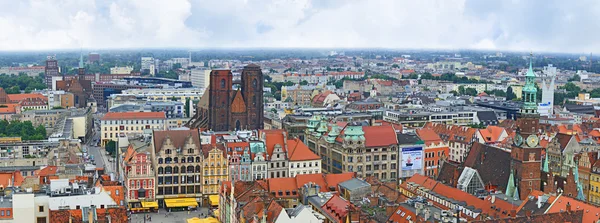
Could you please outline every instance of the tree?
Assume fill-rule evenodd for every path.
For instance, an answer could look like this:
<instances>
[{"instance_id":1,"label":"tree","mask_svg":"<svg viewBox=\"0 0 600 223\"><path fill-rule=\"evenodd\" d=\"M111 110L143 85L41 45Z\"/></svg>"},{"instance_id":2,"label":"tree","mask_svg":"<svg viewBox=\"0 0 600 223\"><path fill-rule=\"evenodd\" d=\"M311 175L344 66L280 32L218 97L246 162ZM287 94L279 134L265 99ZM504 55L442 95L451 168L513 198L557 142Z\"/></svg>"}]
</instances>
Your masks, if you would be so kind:
<instances>
[{"instance_id":1,"label":"tree","mask_svg":"<svg viewBox=\"0 0 600 223\"><path fill-rule=\"evenodd\" d=\"M110 141L106 143L105 148L106 152L107 152L112 155L113 154L116 152L116 142L111 140Z\"/></svg>"},{"instance_id":2,"label":"tree","mask_svg":"<svg viewBox=\"0 0 600 223\"><path fill-rule=\"evenodd\" d=\"M459 94L457 91L453 90L448 93L452 93L454 96L458 96Z\"/></svg>"},{"instance_id":3,"label":"tree","mask_svg":"<svg viewBox=\"0 0 600 223\"><path fill-rule=\"evenodd\" d=\"M465 92L466 95L475 96L477 95L477 90L473 88L467 88L466 87Z\"/></svg>"},{"instance_id":4,"label":"tree","mask_svg":"<svg viewBox=\"0 0 600 223\"><path fill-rule=\"evenodd\" d=\"M308 81L304 80L303 80L298 84L303 85L308 85L309 84Z\"/></svg>"},{"instance_id":5,"label":"tree","mask_svg":"<svg viewBox=\"0 0 600 223\"><path fill-rule=\"evenodd\" d=\"M569 82L574 81L578 82L581 81L581 77L577 74L576 73L573 77L568 79Z\"/></svg>"},{"instance_id":6,"label":"tree","mask_svg":"<svg viewBox=\"0 0 600 223\"><path fill-rule=\"evenodd\" d=\"M272 82L272 77L268 75L264 75L263 78L264 76L264 81L267 82Z\"/></svg>"},{"instance_id":7,"label":"tree","mask_svg":"<svg viewBox=\"0 0 600 223\"><path fill-rule=\"evenodd\" d=\"M270 110L272 113L277 113L277 109L273 108Z\"/></svg>"},{"instance_id":8,"label":"tree","mask_svg":"<svg viewBox=\"0 0 600 223\"><path fill-rule=\"evenodd\" d=\"M400 66L398 64L394 64L390 67L395 68L399 68Z\"/></svg>"},{"instance_id":9,"label":"tree","mask_svg":"<svg viewBox=\"0 0 600 223\"><path fill-rule=\"evenodd\" d=\"M63 107L59 106L56 106L52 107L52 109L63 109Z\"/></svg>"},{"instance_id":10,"label":"tree","mask_svg":"<svg viewBox=\"0 0 600 223\"><path fill-rule=\"evenodd\" d=\"M507 89L506 94L506 100L508 101L512 100L516 98L516 94L513 91L512 87L510 85Z\"/></svg>"},{"instance_id":11,"label":"tree","mask_svg":"<svg viewBox=\"0 0 600 223\"><path fill-rule=\"evenodd\" d=\"M458 92L460 95L464 95L465 93L465 87L462 85L461 84L458 88Z\"/></svg>"},{"instance_id":12,"label":"tree","mask_svg":"<svg viewBox=\"0 0 600 223\"><path fill-rule=\"evenodd\" d=\"M174 65L173 63L172 70L176 70L182 68L182 65L179 63L175 63Z\"/></svg>"},{"instance_id":13,"label":"tree","mask_svg":"<svg viewBox=\"0 0 600 223\"><path fill-rule=\"evenodd\" d=\"M186 115L186 116L190 116L191 115L190 112L190 98L186 98L185 104L184 107Z\"/></svg>"}]
</instances>

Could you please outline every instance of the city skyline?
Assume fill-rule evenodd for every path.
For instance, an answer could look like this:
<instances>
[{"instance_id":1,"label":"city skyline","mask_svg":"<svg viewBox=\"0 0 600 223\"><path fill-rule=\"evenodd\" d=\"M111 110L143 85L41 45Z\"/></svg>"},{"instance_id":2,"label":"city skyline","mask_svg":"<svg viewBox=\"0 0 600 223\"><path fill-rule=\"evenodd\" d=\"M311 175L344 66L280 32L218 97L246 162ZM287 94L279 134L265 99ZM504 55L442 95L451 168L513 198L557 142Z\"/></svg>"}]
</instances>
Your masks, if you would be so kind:
<instances>
[{"instance_id":1,"label":"city skyline","mask_svg":"<svg viewBox=\"0 0 600 223\"><path fill-rule=\"evenodd\" d=\"M595 16L600 9L598 2L588 1L569 2L553 1L500 1L482 2L467 0L441 1L308 1L272 1L264 2L239 0L221 1L184 0L147 2L143 1L116 0L112 1L66 1L58 3L51 1L23 1L16 4L9 1L0 1L0 28L5 31L0 36L0 51L73 49L156 48L377 48L404 49L467 49L484 50L557 52L586 54L599 50L600 46L592 40L598 25Z\"/></svg>"}]
</instances>

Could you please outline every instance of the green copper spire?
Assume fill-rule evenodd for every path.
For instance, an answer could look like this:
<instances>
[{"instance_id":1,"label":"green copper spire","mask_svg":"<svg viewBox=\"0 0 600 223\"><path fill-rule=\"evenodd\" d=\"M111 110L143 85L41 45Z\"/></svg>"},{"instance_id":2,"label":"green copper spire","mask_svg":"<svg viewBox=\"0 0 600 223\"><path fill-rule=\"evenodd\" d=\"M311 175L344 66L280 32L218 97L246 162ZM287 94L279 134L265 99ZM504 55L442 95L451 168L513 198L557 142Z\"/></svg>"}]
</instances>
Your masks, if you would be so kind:
<instances>
[{"instance_id":1,"label":"green copper spire","mask_svg":"<svg viewBox=\"0 0 600 223\"><path fill-rule=\"evenodd\" d=\"M80 51L80 55L79 68L84 68L83 63L83 56L81 52Z\"/></svg>"},{"instance_id":2,"label":"green copper spire","mask_svg":"<svg viewBox=\"0 0 600 223\"><path fill-rule=\"evenodd\" d=\"M549 173L549 166L548 155L547 152L544 159L543 170L544 172Z\"/></svg>"},{"instance_id":3,"label":"green copper spire","mask_svg":"<svg viewBox=\"0 0 600 223\"><path fill-rule=\"evenodd\" d=\"M514 178L513 171L511 170L509 177L507 187L506 185L506 190L505 195L508 197L512 197L514 194L516 190Z\"/></svg>"},{"instance_id":4,"label":"green copper spire","mask_svg":"<svg viewBox=\"0 0 600 223\"><path fill-rule=\"evenodd\" d=\"M530 65L526 75L525 76L525 82L526 80L525 86L524 86L522 91L523 91L522 95L523 105L521 109L521 113L523 113L532 114L537 113L537 98L536 100L537 90L535 80L535 75L532 68L532 60L531 58L533 57L531 54L530 58Z\"/></svg>"},{"instance_id":5,"label":"green copper spire","mask_svg":"<svg viewBox=\"0 0 600 223\"><path fill-rule=\"evenodd\" d=\"M518 188L519 187L515 187L515 190L513 195L513 199L516 201L520 200Z\"/></svg>"}]
</instances>

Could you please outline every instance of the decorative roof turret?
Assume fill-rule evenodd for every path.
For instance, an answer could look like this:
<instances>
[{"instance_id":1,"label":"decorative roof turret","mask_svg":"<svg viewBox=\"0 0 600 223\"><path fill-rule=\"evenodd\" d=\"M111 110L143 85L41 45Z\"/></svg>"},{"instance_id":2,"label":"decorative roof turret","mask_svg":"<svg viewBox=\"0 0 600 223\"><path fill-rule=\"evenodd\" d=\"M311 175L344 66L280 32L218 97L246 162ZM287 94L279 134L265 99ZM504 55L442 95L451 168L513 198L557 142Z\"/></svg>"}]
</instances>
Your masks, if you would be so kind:
<instances>
[{"instance_id":1,"label":"decorative roof turret","mask_svg":"<svg viewBox=\"0 0 600 223\"><path fill-rule=\"evenodd\" d=\"M344 140L347 141L351 141L349 140L356 141L365 141L364 132L361 125L349 124L348 125L344 131Z\"/></svg>"},{"instance_id":2,"label":"decorative roof turret","mask_svg":"<svg viewBox=\"0 0 600 223\"><path fill-rule=\"evenodd\" d=\"M338 135L339 137L340 132L339 127L334 123L331 127L331 129L328 134L326 140L330 143L334 143Z\"/></svg>"},{"instance_id":3,"label":"decorative roof turret","mask_svg":"<svg viewBox=\"0 0 600 223\"><path fill-rule=\"evenodd\" d=\"M547 173L549 173L549 164L548 157L548 153L546 153L544 160L543 168L542 170Z\"/></svg>"}]
</instances>

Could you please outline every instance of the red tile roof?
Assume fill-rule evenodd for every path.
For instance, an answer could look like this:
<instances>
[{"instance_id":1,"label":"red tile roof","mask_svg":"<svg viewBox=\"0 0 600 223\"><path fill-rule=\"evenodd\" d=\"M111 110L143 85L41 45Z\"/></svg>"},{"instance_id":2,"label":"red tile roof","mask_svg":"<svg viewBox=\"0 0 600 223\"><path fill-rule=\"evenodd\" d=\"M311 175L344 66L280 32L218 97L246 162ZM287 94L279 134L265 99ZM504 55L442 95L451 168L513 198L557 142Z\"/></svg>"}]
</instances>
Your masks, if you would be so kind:
<instances>
[{"instance_id":1,"label":"red tile roof","mask_svg":"<svg viewBox=\"0 0 600 223\"><path fill-rule=\"evenodd\" d=\"M47 176L56 175L58 169L57 166L48 166L42 169L41 169L37 175L43 177L43 176Z\"/></svg>"},{"instance_id":2,"label":"red tile roof","mask_svg":"<svg viewBox=\"0 0 600 223\"><path fill-rule=\"evenodd\" d=\"M10 102L15 103L17 103L25 99L32 98L38 98L47 100L47 97L43 96L42 94L36 93L32 93L28 94L9 94L7 95Z\"/></svg>"},{"instance_id":3,"label":"red tile roof","mask_svg":"<svg viewBox=\"0 0 600 223\"><path fill-rule=\"evenodd\" d=\"M103 120L128 120L137 119L141 120L152 119L165 119L166 117L164 112L107 112L102 119Z\"/></svg>"},{"instance_id":4,"label":"red tile roof","mask_svg":"<svg viewBox=\"0 0 600 223\"><path fill-rule=\"evenodd\" d=\"M485 213L492 215L497 214L501 217L507 217L511 210L518 208L512 205L506 201L500 199L496 199L493 203L491 197L489 196L482 200L477 197L459 189L451 187L419 174L415 174L402 185L405 186L406 182L413 182L418 184L442 196L453 199L457 201L464 201L467 206L472 206L476 208L480 209ZM500 209L500 212L490 207L493 206Z\"/></svg>"},{"instance_id":5,"label":"red tile roof","mask_svg":"<svg viewBox=\"0 0 600 223\"><path fill-rule=\"evenodd\" d=\"M427 146L433 143L438 144L436 143L442 142L442 139L440 138L436 132L431 129L427 129L423 128L425 129L417 129L416 132L420 139L421 138Z\"/></svg>"},{"instance_id":6,"label":"red tile roof","mask_svg":"<svg viewBox=\"0 0 600 223\"><path fill-rule=\"evenodd\" d=\"M567 203L571 205L571 210L575 211L580 210L585 210L582 222L596 222L599 218L600 211L600 207L595 206L563 195L556 196L552 196L557 198L545 213L558 213L566 211L566 207Z\"/></svg>"},{"instance_id":7,"label":"red tile roof","mask_svg":"<svg viewBox=\"0 0 600 223\"><path fill-rule=\"evenodd\" d=\"M265 135L264 139L266 140L265 145L267 150L267 154L271 157L273 153L275 146L275 145L279 144L282 148L283 152L288 152L286 151L287 149L285 143L286 142L285 137L286 133L285 130L279 129L275 129L277 130L262 130L261 133Z\"/></svg>"},{"instance_id":8,"label":"red tile roof","mask_svg":"<svg viewBox=\"0 0 600 223\"><path fill-rule=\"evenodd\" d=\"M18 104L4 104L1 106L7 106L5 107L0 107L0 114L15 114L17 109L16 108L20 105Z\"/></svg>"},{"instance_id":9,"label":"red tile roof","mask_svg":"<svg viewBox=\"0 0 600 223\"><path fill-rule=\"evenodd\" d=\"M296 195L293 195L292 191L297 191L298 189L299 188L296 184L296 182L295 178L271 178L267 179L268 182L269 192L274 193L275 193L275 197L279 198L282 197L288 197L297 196L297 192L296 193ZM289 192L289 195L286 195L286 191ZM278 192L282 192L281 194Z\"/></svg>"},{"instance_id":10,"label":"red tile roof","mask_svg":"<svg viewBox=\"0 0 600 223\"><path fill-rule=\"evenodd\" d=\"M10 186L20 187L24 181L24 177L22 176L20 171L13 171L11 172L0 172L0 185L4 188L6 188Z\"/></svg>"},{"instance_id":11,"label":"red tile roof","mask_svg":"<svg viewBox=\"0 0 600 223\"><path fill-rule=\"evenodd\" d=\"M348 210L351 205L352 204L348 201L340 197L339 195L335 194L320 208L328 215L332 218L338 220L334 222L347 222L343 219L345 219L348 213Z\"/></svg>"},{"instance_id":12,"label":"red tile roof","mask_svg":"<svg viewBox=\"0 0 600 223\"><path fill-rule=\"evenodd\" d=\"M295 139L287 140L288 150L288 155L289 161L301 161L316 160L320 160L321 158L310 150L303 142L296 138Z\"/></svg>"},{"instance_id":13,"label":"red tile roof","mask_svg":"<svg viewBox=\"0 0 600 223\"><path fill-rule=\"evenodd\" d=\"M362 126L363 130L365 139L365 147L381 147L393 145L398 143L397 136L395 130L392 126Z\"/></svg>"}]
</instances>

